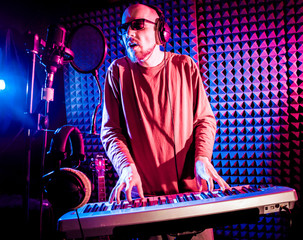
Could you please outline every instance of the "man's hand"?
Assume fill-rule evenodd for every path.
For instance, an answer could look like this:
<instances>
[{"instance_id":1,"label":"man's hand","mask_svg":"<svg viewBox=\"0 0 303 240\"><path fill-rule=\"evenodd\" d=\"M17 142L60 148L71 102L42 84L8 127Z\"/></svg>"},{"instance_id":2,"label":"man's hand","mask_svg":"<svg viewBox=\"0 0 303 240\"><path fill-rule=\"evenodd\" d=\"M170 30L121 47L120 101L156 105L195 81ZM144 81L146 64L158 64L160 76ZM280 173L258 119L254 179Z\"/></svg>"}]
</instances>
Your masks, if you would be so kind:
<instances>
[{"instance_id":1,"label":"man's hand","mask_svg":"<svg viewBox=\"0 0 303 240\"><path fill-rule=\"evenodd\" d=\"M220 177L216 170L207 157L200 157L196 160L195 167L195 173L197 184L199 191L202 191L202 179L203 179L207 181L209 191L213 191L214 189L214 185L213 180L215 180L219 185L222 191L226 189L231 187L226 183L222 177Z\"/></svg>"},{"instance_id":2,"label":"man's hand","mask_svg":"<svg viewBox=\"0 0 303 240\"><path fill-rule=\"evenodd\" d=\"M110 203L116 200L119 205L120 201L121 190L125 189L126 195L128 202L131 202L132 200L131 194L132 190L133 187L137 187L138 193L140 197L140 198L144 198L144 196L141 179L137 171L135 164L130 164L130 165L124 168L123 167L122 173L117 182L110 195L109 200Z\"/></svg>"}]
</instances>

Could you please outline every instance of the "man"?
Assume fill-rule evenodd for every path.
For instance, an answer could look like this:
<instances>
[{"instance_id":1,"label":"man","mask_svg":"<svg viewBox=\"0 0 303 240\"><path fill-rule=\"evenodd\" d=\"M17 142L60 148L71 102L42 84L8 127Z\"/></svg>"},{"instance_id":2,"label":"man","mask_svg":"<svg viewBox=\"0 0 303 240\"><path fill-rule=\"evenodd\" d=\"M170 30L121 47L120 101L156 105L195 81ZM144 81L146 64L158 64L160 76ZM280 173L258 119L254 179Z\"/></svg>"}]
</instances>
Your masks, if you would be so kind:
<instances>
[{"instance_id":1,"label":"man","mask_svg":"<svg viewBox=\"0 0 303 240\"><path fill-rule=\"evenodd\" d=\"M105 98L102 122L101 139L106 152L119 176L117 183L112 192L109 201L115 201L120 202L120 194L124 190L128 201L135 197L145 198L143 196L171 194L181 192L209 190L213 190L213 180L217 181L222 189L229 188L228 184L220 177L211 163L211 159L216 130L216 122L205 92L200 74L196 64L190 57L161 51L159 46L167 41L159 38L159 31L167 31L158 24L162 20L161 12L154 7L138 4L134 4L125 10L122 17L122 25L118 27L118 33L127 52L127 56L114 61L108 69L105 85Z\"/></svg>"}]
</instances>

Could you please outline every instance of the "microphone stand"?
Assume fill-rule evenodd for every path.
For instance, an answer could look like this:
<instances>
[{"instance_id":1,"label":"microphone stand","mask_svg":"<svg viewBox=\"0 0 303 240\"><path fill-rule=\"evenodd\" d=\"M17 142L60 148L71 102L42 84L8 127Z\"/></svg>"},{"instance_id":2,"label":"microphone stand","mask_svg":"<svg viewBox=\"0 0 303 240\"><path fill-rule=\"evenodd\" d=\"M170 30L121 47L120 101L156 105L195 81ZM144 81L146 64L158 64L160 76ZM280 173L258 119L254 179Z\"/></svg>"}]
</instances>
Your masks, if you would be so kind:
<instances>
[{"instance_id":1,"label":"microphone stand","mask_svg":"<svg viewBox=\"0 0 303 240\"><path fill-rule=\"evenodd\" d=\"M49 121L48 114L49 116L49 103L54 100L54 90L52 87L55 73L57 72L57 68L63 64L65 60L64 57L73 58L73 53L68 49L63 46L52 45L50 51L42 53L42 59L39 55L39 46L47 47L45 42L41 39L41 43L38 35L29 34L28 37L30 41L34 40L33 43L25 43L31 45L27 49L28 52L32 53L33 57L32 64L32 75L30 83L28 82L27 90L30 84L30 97L27 91L26 98L29 105L26 113L28 116L31 123L28 125L26 141L27 162L26 163L26 184L23 202L25 211L25 218L27 229L29 229L29 208L30 176L31 156L32 140L32 136L34 132L43 130L42 154L40 170L40 179L42 182L47 145L47 141ZM46 74L45 84L41 93L41 101L44 101L44 113L33 114L33 104L34 84L36 60L36 54L40 57L41 63L45 66ZM40 188L40 208L39 221L40 239L42 239L42 226L43 204L43 185L41 181ZM70 59L66 59L66 61L70 61ZM65 28L64 33L65 35Z\"/></svg>"},{"instance_id":2,"label":"microphone stand","mask_svg":"<svg viewBox=\"0 0 303 240\"><path fill-rule=\"evenodd\" d=\"M28 49L27 47L27 51L32 54L32 67L31 78L27 83L26 100L28 105L27 108L27 112L24 113L28 116L29 116L30 120L33 120L33 109L34 87L35 76L36 58L37 53L38 55L39 47L39 37L36 33L35 35L29 34L29 38L31 38L32 44ZM30 181L30 174L31 160L31 156L32 138L33 126L28 126L27 131L25 147L26 145L26 154L27 158L26 165L26 177L25 175L26 181L25 190L23 198L23 203L24 215L26 227L26 229L29 229L29 203ZM30 91L29 89L30 86Z\"/></svg>"},{"instance_id":3,"label":"microphone stand","mask_svg":"<svg viewBox=\"0 0 303 240\"><path fill-rule=\"evenodd\" d=\"M28 105L26 114L31 123L27 126L26 147L27 160L26 163L26 181L25 192L23 198L24 213L25 219L26 229L29 229L29 213L30 205L29 207L30 193L30 176L31 160L32 138L33 134L37 131L43 130L43 137L42 154L41 165L40 169L41 173L40 179L42 179L44 168L45 156L46 156L48 124L49 104L50 101L53 101L54 97L54 90L52 87L54 76L57 70L57 66L46 66L46 70L47 74L44 87L41 94L41 101L45 101L44 114L34 114L33 111L34 85L35 77L36 57L39 53L39 48L40 44L39 37L36 33L35 35L29 34L27 44L31 45L27 47L27 51L32 54L32 66L31 79L27 82L26 100L28 101ZM43 201L43 192L42 185L41 183L40 192L40 215L39 213L40 221L39 220L40 225L39 227L40 233L40 239L42 239L42 223ZM33 40L33 45L28 42ZM41 40L41 44L44 45L43 40ZM59 57L61 56L54 56L54 58ZM28 90L30 85L30 92Z\"/></svg>"},{"instance_id":4,"label":"microphone stand","mask_svg":"<svg viewBox=\"0 0 303 240\"><path fill-rule=\"evenodd\" d=\"M40 177L41 181L44 173L45 155L46 157L47 141L48 133L49 121L48 117L49 113L49 103L54 100L54 90L52 87L54 76L57 70L57 66L47 66L46 69L46 77L45 84L44 88L42 88L41 96L41 100L45 101L44 112L43 120L44 119L42 126L43 126L42 132L43 130L43 139L42 154L40 170ZM40 239L42 240L43 236L42 237L43 219L43 200L44 196L43 185L41 182L40 197L40 206L39 219Z\"/></svg>"}]
</instances>

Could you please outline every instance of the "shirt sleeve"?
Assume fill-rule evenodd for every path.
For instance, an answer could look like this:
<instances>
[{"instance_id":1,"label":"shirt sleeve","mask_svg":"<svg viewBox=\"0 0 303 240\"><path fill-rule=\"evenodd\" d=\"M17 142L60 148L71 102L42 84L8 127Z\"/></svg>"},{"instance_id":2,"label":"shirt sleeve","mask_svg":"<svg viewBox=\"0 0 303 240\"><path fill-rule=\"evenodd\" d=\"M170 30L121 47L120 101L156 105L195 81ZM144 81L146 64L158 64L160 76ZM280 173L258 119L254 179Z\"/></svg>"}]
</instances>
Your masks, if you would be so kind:
<instances>
[{"instance_id":1,"label":"shirt sleeve","mask_svg":"<svg viewBox=\"0 0 303 240\"><path fill-rule=\"evenodd\" d=\"M123 113L120 101L119 73L118 67L114 62L109 68L107 72L105 81L104 100L103 114L102 118L101 135L101 140L105 150L109 158L118 174L121 175L122 169L132 163L134 163L127 145L127 139L124 134L125 128L125 122L122 117Z\"/></svg>"},{"instance_id":2,"label":"shirt sleeve","mask_svg":"<svg viewBox=\"0 0 303 240\"><path fill-rule=\"evenodd\" d=\"M216 121L205 91L201 75L199 70L196 64L191 59L192 77L194 94L193 99L194 121L195 150L195 159L200 156L207 157L210 161L212 158L213 148L215 140L216 130Z\"/></svg>"}]
</instances>

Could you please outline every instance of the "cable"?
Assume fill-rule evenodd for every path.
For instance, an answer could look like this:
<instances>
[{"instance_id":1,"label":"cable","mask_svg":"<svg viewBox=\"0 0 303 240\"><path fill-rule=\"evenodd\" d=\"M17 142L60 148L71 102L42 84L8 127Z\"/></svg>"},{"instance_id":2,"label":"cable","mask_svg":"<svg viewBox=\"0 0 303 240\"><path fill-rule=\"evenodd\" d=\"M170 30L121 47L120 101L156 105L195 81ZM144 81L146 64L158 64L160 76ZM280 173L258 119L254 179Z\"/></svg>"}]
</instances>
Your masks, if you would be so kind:
<instances>
[{"instance_id":1,"label":"cable","mask_svg":"<svg viewBox=\"0 0 303 240\"><path fill-rule=\"evenodd\" d=\"M175 145L176 139L175 134L174 119L173 109L172 107L171 96L170 96L171 94L169 82L168 83L168 93L167 91L169 103L171 115L171 120L173 131L173 144L174 156L175 166L177 181L178 186L179 184L179 180L180 182L179 175L177 161L176 144ZM165 44L164 49L164 75L167 80L168 80L167 62L167 58L166 45L168 44ZM179 189L179 186L178 187Z\"/></svg>"},{"instance_id":2,"label":"cable","mask_svg":"<svg viewBox=\"0 0 303 240\"><path fill-rule=\"evenodd\" d=\"M78 209L74 210L76 211L76 213L78 221L79 226L81 233L81 238L84 240L85 240L84 234L80 220L79 213L78 214Z\"/></svg>"},{"instance_id":3,"label":"cable","mask_svg":"<svg viewBox=\"0 0 303 240\"><path fill-rule=\"evenodd\" d=\"M281 212L285 212L289 218L289 227L291 228L293 223L292 220L291 211L285 204L284 206L280 206L280 207L279 211Z\"/></svg>"},{"instance_id":4,"label":"cable","mask_svg":"<svg viewBox=\"0 0 303 240\"><path fill-rule=\"evenodd\" d=\"M95 108L92 118L91 130L91 134L94 135L96 135L96 121L97 113L99 108L102 104L102 90L99 78L98 69L96 69L93 75L94 75L98 88L99 94L99 102Z\"/></svg>"},{"instance_id":5,"label":"cable","mask_svg":"<svg viewBox=\"0 0 303 240\"><path fill-rule=\"evenodd\" d=\"M285 205L283 206L281 206L279 210L280 210L280 212L284 210L286 212L290 215L291 215L291 210Z\"/></svg>"}]
</instances>

